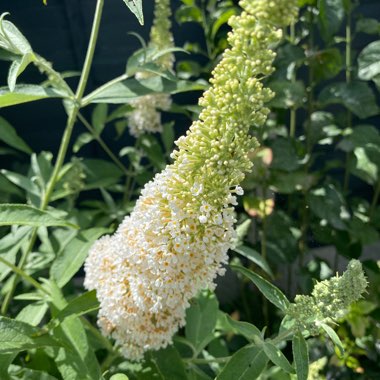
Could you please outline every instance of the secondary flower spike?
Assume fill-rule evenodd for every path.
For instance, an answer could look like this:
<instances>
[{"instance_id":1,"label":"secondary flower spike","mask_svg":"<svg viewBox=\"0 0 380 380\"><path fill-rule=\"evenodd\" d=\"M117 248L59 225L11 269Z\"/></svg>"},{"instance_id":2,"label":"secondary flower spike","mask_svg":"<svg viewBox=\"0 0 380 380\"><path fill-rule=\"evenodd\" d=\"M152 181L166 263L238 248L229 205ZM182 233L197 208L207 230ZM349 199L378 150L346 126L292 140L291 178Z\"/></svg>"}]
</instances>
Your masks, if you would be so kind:
<instances>
[{"instance_id":1,"label":"secondary flower spike","mask_svg":"<svg viewBox=\"0 0 380 380\"><path fill-rule=\"evenodd\" d=\"M162 132L161 115L160 110L168 110L171 105L171 98L169 94L159 93L142 96L138 98L131 103L135 109L128 115L128 125L130 134L136 138L145 133ZM173 36L171 32L171 23L170 19L171 13L170 4L170 0L156 0L153 24L150 33L150 42L149 47L154 49L158 53L174 47ZM174 55L170 52L161 56L154 62L163 70L172 70L174 63ZM154 75L148 72L138 72L136 75L137 78L144 78Z\"/></svg>"},{"instance_id":2,"label":"secondary flower spike","mask_svg":"<svg viewBox=\"0 0 380 380\"><path fill-rule=\"evenodd\" d=\"M224 273L223 265L227 263L227 252L234 234L236 196L244 193L239 184L252 166L248 154L258 146L256 140L249 135L250 127L263 125L269 111L264 104L274 96L271 90L263 86L261 79L273 71L272 64L275 54L270 48L281 39L281 28L289 23L297 14L297 0L241 0L243 11L241 15L230 18L232 30L228 37L230 48L226 50L221 61L212 73L211 86L200 100L200 104L203 108L198 121L194 122L187 133L176 142L178 149L171 154L174 162L145 186L131 215L125 218L114 235L104 237L94 244L85 265L86 274L85 285L88 289L96 289L100 303L99 324L104 334L112 336L120 346L125 356L131 359L141 359L145 351L161 349L171 343L173 334L185 323L185 312L190 300L203 288L213 289L216 276ZM258 9L260 17L255 16Z\"/></svg>"}]
</instances>

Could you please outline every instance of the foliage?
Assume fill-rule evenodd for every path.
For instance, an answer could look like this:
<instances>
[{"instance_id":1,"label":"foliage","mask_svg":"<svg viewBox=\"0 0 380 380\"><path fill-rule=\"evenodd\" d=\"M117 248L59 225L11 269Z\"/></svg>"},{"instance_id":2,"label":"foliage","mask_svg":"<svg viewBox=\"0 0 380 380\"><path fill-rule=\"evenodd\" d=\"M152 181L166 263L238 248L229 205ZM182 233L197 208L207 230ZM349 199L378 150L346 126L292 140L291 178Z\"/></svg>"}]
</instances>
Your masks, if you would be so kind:
<instances>
[{"instance_id":1,"label":"foliage","mask_svg":"<svg viewBox=\"0 0 380 380\"><path fill-rule=\"evenodd\" d=\"M215 293L206 289L192 299L186 313L186 325L174 336L172 345L157 351L148 351L141 362L128 361L115 343L101 334L95 324L99 305L95 291L84 292L82 267L94 242L106 233L113 233L126 214L131 212L142 187L168 164L177 132L176 114L183 114L190 121L197 118L199 106L178 104L177 97L169 107L160 107L157 97L207 89L206 81L227 47L228 19L241 12L235 1L225 0L183 0L174 17L184 27L190 23L203 31L204 41L187 41L182 49L145 44L127 60L126 72L85 95L86 85L92 62L104 0L98 0L86 59L76 91L72 89L53 65L35 52L27 39L4 13L0 19L0 58L10 62L6 86L0 88L0 108L52 98L60 98L67 114L67 123L58 153L35 152L8 121L0 116L0 154L13 159L0 173L0 278L1 284L0 372L3 380L26 379L66 380L103 379L231 380L236 379L371 379L380 374L379 361L380 275L379 262L372 257L362 259L366 246L379 240L380 218L380 134L375 124L379 113L380 67L380 22L360 16L360 2L352 0L299 0L300 14L276 47L275 72L260 79L275 92L275 97L268 103L271 111L264 127L251 121L253 137L261 144L249 155L254 167L243 183L245 193L237 208L237 232L226 276L218 279ZM131 146L128 127L141 99L154 100L154 117L164 115L161 133L139 133ZM22 74L31 65L35 65L46 78L42 84L22 84ZM98 143L108 159L82 157L83 146ZM144 21L142 0L123 0L142 25ZM105 139L105 129L114 131L115 137L123 146L117 154ZM312 249L318 246L334 247L333 257L321 258ZM356 258L362 260L370 285L366 299L357 301L368 283ZM343 261L352 260L343 276L330 278ZM186 50L189 54L172 69L172 54ZM353 47L364 35L369 42L357 52ZM86 107L91 108L92 120L87 120L82 111ZM71 141L74 127L83 129L75 141ZM286 271L287 285L281 280ZM161 63L170 56L167 66Z\"/></svg>"}]
</instances>

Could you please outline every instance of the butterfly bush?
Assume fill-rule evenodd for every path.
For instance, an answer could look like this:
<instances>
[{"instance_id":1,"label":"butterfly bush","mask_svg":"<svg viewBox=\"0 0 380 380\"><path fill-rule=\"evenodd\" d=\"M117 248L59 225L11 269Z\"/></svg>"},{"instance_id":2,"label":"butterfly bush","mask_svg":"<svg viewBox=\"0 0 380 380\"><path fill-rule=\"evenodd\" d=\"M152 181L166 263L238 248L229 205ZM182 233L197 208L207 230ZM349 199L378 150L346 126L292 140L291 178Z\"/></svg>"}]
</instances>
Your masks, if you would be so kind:
<instances>
[{"instance_id":1,"label":"butterfly bush","mask_svg":"<svg viewBox=\"0 0 380 380\"><path fill-rule=\"evenodd\" d=\"M158 132L162 132L161 115L160 110L168 110L171 105L171 99L170 95L157 93L158 94L151 94L140 97L132 102L134 109L129 115L128 120L129 131L132 136L137 137L144 133L148 132L153 133ZM171 13L170 4L170 0L156 0L155 5L154 19L150 34L150 47L159 52L169 49L174 47L173 36L171 32L171 23L170 19ZM174 63L174 56L171 52L160 56L154 61L163 71L172 70ZM136 77L141 79L146 78L153 74L144 71L136 73Z\"/></svg>"},{"instance_id":2,"label":"butterfly bush","mask_svg":"<svg viewBox=\"0 0 380 380\"><path fill-rule=\"evenodd\" d=\"M202 111L187 133L176 142L177 148L172 154L174 162L145 186L130 216L126 217L113 236L106 236L98 240L91 249L85 265L86 276L85 285L87 289L96 289L100 305L98 322L104 334L114 338L125 356L131 359L141 359L145 351L161 349L171 343L173 334L185 323L185 312L190 300L203 288L213 289L215 277L224 273L228 250L235 235L234 225L236 221L234 211L238 196L244 194L239 184L252 166L249 155L258 145L256 141L249 133L250 127L263 125L269 112L265 105L273 96L272 91L262 85L261 79L272 73L275 54L271 49L281 38L281 28L289 23L297 15L297 0L243 0L239 3L243 9L242 15L232 17L230 23L232 30L228 37L230 48L226 50L221 61L212 73L211 86L204 94L200 101Z\"/></svg>"},{"instance_id":3,"label":"butterfly bush","mask_svg":"<svg viewBox=\"0 0 380 380\"><path fill-rule=\"evenodd\" d=\"M350 305L361 298L367 287L367 280L363 272L361 263L357 260L351 260L347 269L342 276L335 276L328 280L321 281L316 284L312 292L311 296L305 295L296 295L294 303L288 307L287 314L295 320L297 326L301 331L308 330L311 335L318 335L320 330L320 324L333 321L343 317L347 312Z\"/></svg>"}]
</instances>

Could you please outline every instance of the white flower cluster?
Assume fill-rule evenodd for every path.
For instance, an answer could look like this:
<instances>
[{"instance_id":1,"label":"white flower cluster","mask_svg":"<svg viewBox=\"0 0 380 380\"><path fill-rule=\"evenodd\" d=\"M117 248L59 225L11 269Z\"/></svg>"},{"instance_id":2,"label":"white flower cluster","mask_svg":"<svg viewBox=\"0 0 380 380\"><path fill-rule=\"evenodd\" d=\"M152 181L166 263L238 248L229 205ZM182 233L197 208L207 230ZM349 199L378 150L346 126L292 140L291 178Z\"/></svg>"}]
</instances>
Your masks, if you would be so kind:
<instances>
[{"instance_id":1,"label":"white flower cluster","mask_svg":"<svg viewBox=\"0 0 380 380\"><path fill-rule=\"evenodd\" d=\"M169 109L172 103L170 95L157 93L159 94L151 94L140 97L130 103L133 105L134 109L129 115L128 120L129 133L136 138L145 133L161 133L163 129L161 121L161 114L160 109L165 111Z\"/></svg>"},{"instance_id":2,"label":"white flower cluster","mask_svg":"<svg viewBox=\"0 0 380 380\"><path fill-rule=\"evenodd\" d=\"M125 356L131 359L140 359L145 351L164 347L170 343L173 335L184 323L185 312L190 300L205 288L213 289L216 276L224 273L223 265L227 263L227 252L235 235L234 226L235 220L234 207L237 203L236 195L243 195L243 189L238 185L252 165L247 155L258 145L249 134L250 125L261 125L265 120L268 111L263 104L272 97L272 92L264 87L258 79L271 72L274 54L269 47L279 39L279 32L265 20L263 24L248 12L249 6L242 0L246 10L240 16L232 18L233 33L228 36L231 47L213 73L212 86L205 94L199 103L204 107L199 120L195 122L185 136L177 141L178 150L173 153L174 162L145 186L133 212L123 222L113 236L104 237L95 243L85 264L86 277L85 286L89 289L96 289L100 304L99 323L105 335L111 335L120 346ZM297 0L272 0L277 3L293 5Z\"/></svg>"},{"instance_id":3,"label":"white flower cluster","mask_svg":"<svg viewBox=\"0 0 380 380\"><path fill-rule=\"evenodd\" d=\"M170 107L172 102L169 94L157 93L140 97L130 103L135 109L128 115L128 125L130 134L136 138L145 133L158 133L162 132L161 111L167 111ZM150 35L151 38L149 46L154 49L160 52L166 49L174 47L173 38L170 30L171 26L170 18L171 14L170 4L170 0L155 0L155 9L154 20ZM155 63L164 70L172 70L174 62L174 56L171 52L160 56ZM144 78L154 75L148 72L138 72L136 77Z\"/></svg>"},{"instance_id":4,"label":"white flower cluster","mask_svg":"<svg viewBox=\"0 0 380 380\"><path fill-rule=\"evenodd\" d=\"M213 281L218 274L223 274L224 270L221 265L227 262L227 252L229 244L235 233L233 227L235 220L233 210L228 203L232 197L225 199L223 210L218 210L201 200L198 213L186 211L186 205L174 198L168 185L177 179L175 172L169 167L145 186L132 214L126 218L112 237L106 236L97 241L92 248L85 265L86 276L85 285L87 289L96 289L101 308L99 315L99 324L104 334L112 336L120 345L125 356L131 359L140 359L146 350L164 347L171 342L172 337L179 327L184 325L185 311L189 304L189 300L198 294L200 289L213 288Z\"/></svg>"}]
</instances>

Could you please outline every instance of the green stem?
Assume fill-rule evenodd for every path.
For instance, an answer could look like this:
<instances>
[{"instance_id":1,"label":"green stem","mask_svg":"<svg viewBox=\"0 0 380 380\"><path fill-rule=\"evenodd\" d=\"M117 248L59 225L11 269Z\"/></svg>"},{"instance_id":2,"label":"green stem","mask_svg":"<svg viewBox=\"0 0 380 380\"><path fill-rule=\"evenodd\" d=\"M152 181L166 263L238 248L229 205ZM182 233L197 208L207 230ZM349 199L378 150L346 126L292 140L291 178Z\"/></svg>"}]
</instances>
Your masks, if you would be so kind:
<instances>
[{"instance_id":1,"label":"green stem","mask_svg":"<svg viewBox=\"0 0 380 380\"><path fill-rule=\"evenodd\" d=\"M9 267L14 272L19 276L23 278L27 281L37 289L45 293L45 294L49 294L47 290L43 288L43 286L26 273L21 269L17 267L16 266L5 259L4 258L0 257L0 262Z\"/></svg>"},{"instance_id":2,"label":"green stem","mask_svg":"<svg viewBox=\"0 0 380 380\"><path fill-rule=\"evenodd\" d=\"M185 358L182 360L186 363L200 364L219 363L225 363L230 360L231 356L227 356L229 357L222 357L206 359L200 358Z\"/></svg>"},{"instance_id":3,"label":"green stem","mask_svg":"<svg viewBox=\"0 0 380 380\"><path fill-rule=\"evenodd\" d=\"M296 127L296 109L295 107L291 107L290 112L290 137L293 138L295 137ZM295 23L293 22L290 26L290 42L295 45ZM291 82L294 83L296 82L296 77L295 68L294 66L291 78Z\"/></svg>"},{"instance_id":4,"label":"green stem","mask_svg":"<svg viewBox=\"0 0 380 380\"><path fill-rule=\"evenodd\" d=\"M380 182L379 180L375 189L374 195L371 203L369 215L370 219L372 219L373 215L377 205L378 205L379 198L380 194Z\"/></svg>"},{"instance_id":5,"label":"green stem","mask_svg":"<svg viewBox=\"0 0 380 380\"><path fill-rule=\"evenodd\" d=\"M97 0L95 14L90 39L84 64L82 72L71 111L67 120L66 127L61 142L56 162L51 176L48 183L40 204L40 209L45 210L49 203L57 181L59 174L64 162L75 122L81 106L81 102L88 79L93 59L96 43L98 36L104 1L105 0ZM11 288L5 297L1 310L3 314L6 314L20 277L18 273L16 272ZM35 228L32 233L29 246L24 252L17 267L22 270L35 243L37 235L37 228Z\"/></svg>"},{"instance_id":6,"label":"green stem","mask_svg":"<svg viewBox=\"0 0 380 380\"><path fill-rule=\"evenodd\" d=\"M345 57L346 61L346 71L345 69L346 82L347 84L351 83L352 78L351 74L352 70L352 43L351 20L351 9L349 9L347 14L346 31L346 53ZM351 152L346 152L345 167L344 179L343 188L343 193L346 194L348 190L349 186L350 174L350 166ZM352 114L350 110L347 110L347 125L348 129L352 129Z\"/></svg>"},{"instance_id":7,"label":"green stem","mask_svg":"<svg viewBox=\"0 0 380 380\"><path fill-rule=\"evenodd\" d=\"M128 170L118 158L111 150L104 141L101 137L95 130L92 126L80 112L78 114L78 118L89 131L102 148L109 156L120 169L124 172L126 176L130 176L130 172Z\"/></svg>"},{"instance_id":8,"label":"green stem","mask_svg":"<svg viewBox=\"0 0 380 380\"><path fill-rule=\"evenodd\" d=\"M271 340L271 343L275 345L280 343L282 342L294 334L295 331L291 330L287 330L280 334L275 338Z\"/></svg>"},{"instance_id":9,"label":"green stem","mask_svg":"<svg viewBox=\"0 0 380 380\"><path fill-rule=\"evenodd\" d=\"M91 103L93 98L98 94L106 90L111 87L115 84L127 79L128 79L128 74L124 74L112 80L99 87L95 90L83 98L81 104L82 109Z\"/></svg>"}]
</instances>

